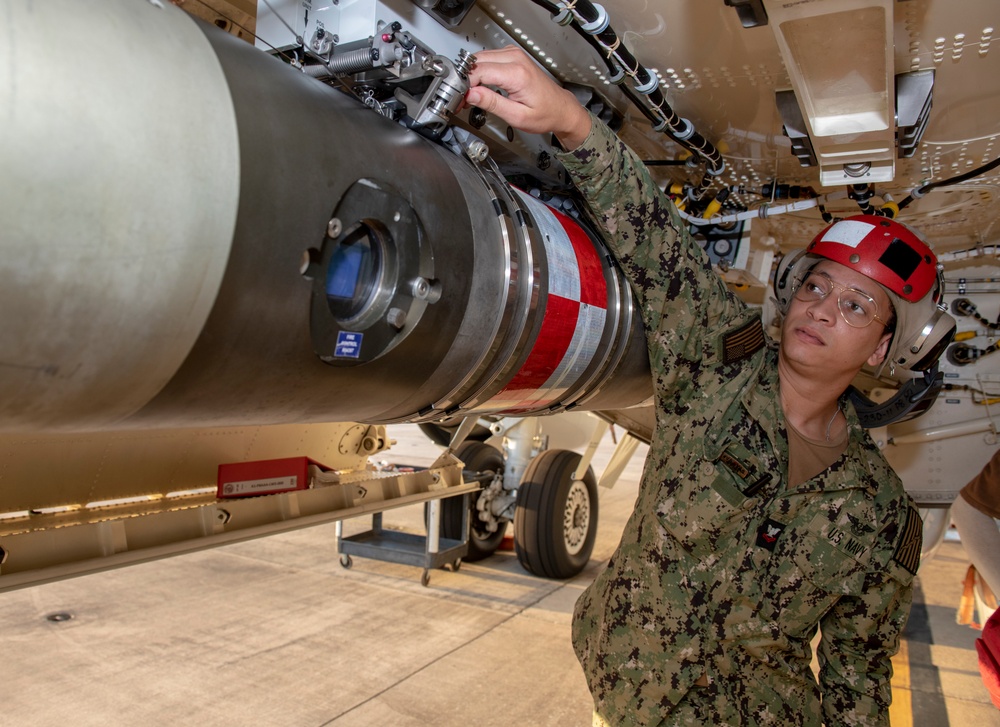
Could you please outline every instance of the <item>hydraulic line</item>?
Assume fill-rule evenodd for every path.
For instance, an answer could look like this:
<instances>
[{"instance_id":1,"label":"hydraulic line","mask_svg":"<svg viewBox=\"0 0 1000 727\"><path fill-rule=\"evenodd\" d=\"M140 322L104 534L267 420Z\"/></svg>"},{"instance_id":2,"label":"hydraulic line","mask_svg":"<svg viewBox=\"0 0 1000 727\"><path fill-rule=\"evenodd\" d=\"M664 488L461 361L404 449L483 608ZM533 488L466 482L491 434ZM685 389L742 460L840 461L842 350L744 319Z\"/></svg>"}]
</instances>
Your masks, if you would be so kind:
<instances>
[{"instance_id":1,"label":"hydraulic line","mask_svg":"<svg viewBox=\"0 0 1000 727\"><path fill-rule=\"evenodd\" d=\"M554 20L562 24L571 24L599 50L612 75L610 80L621 87L623 92L651 122L655 131L663 132L685 148L699 155L707 164L706 172L698 186L687 193L694 200L700 199L718 176L725 171L725 163L720 152L700 134L696 132L691 122L678 116L669 105L661 92L658 79L644 67L624 45L615 30L610 27L607 11L603 7L588 0L561 1L554 3L543 0L532 1L554 14ZM634 83L634 89L622 83L627 76Z\"/></svg>"},{"instance_id":2,"label":"hydraulic line","mask_svg":"<svg viewBox=\"0 0 1000 727\"><path fill-rule=\"evenodd\" d=\"M801 200L778 206L764 205L756 209L722 216L714 216L708 219L685 212L679 204L678 211L682 218L688 222L699 226L729 224L756 218L765 219L771 216L809 209L820 206L823 202L846 197L846 191L839 191L818 197Z\"/></svg>"},{"instance_id":3,"label":"hydraulic line","mask_svg":"<svg viewBox=\"0 0 1000 727\"><path fill-rule=\"evenodd\" d=\"M862 214L871 215L875 214L875 210L870 201L874 194L873 186L869 184L855 184L848 186L848 196L856 202Z\"/></svg>"},{"instance_id":4,"label":"hydraulic line","mask_svg":"<svg viewBox=\"0 0 1000 727\"><path fill-rule=\"evenodd\" d=\"M902 209L909 205L914 199L918 199L934 189L960 183L990 171L1000 165L1000 157L986 164L963 174L947 179L931 183L912 189L909 195L899 203L898 209Z\"/></svg>"},{"instance_id":5,"label":"hydraulic line","mask_svg":"<svg viewBox=\"0 0 1000 727\"><path fill-rule=\"evenodd\" d=\"M887 217L894 220L897 215L899 208L888 195L883 196L885 201L881 207L877 207L872 204L871 200L875 195L874 185L861 183L848 186L848 196L857 203L862 214L876 216Z\"/></svg>"},{"instance_id":6,"label":"hydraulic line","mask_svg":"<svg viewBox=\"0 0 1000 727\"><path fill-rule=\"evenodd\" d=\"M982 349L964 342L977 336L977 332L970 331L956 336L956 341L949 347L946 354L949 361L956 366L962 366L971 364L988 355L993 353L1000 348L1000 341ZM955 315L972 317L980 323L984 325L988 332L1000 330L1000 323L995 323L982 316L978 311L977 307L970 299L962 297L954 300L951 305L952 311Z\"/></svg>"},{"instance_id":7,"label":"hydraulic line","mask_svg":"<svg viewBox=\"0 0 1000 727\"><path fill-rule=\"evenodd\" d=\"M982 324L988 329L993 330L1000 330L1000 322L996 323L989 320L979 313L976 305L969 298L957 298L952 303L952 310L956 315L963 316L970 316Z\"/></svg>"},{"instance_id":8,"label":"hydraulic line","mask_svg":"<svg viewBox=\"0 0 1000 727\"><path fill-rule=\"evenodd\" d=\"M710 219L720 211L723 205L729 197L730 193L730 187L723 187L718 193L712 201L707 206L702 216L705 219Z\"/></svg>"},{"instance_id":9,"label":"hydraulic line","mask_svg":"<svg viewBox=\"0 0 1000 727\"><path fill-rule=\"evenodd\" d=\"M950 363L957 366L963 366L971 364L988 355L996 352L1000 347L1000 341L983 349L964 343L954 343L947 349L946 356Z\"/></svg>"},{"instance_id":10,"label":"hydraulic line","mask_svg":"<svg viewBox=\"0 0 1000 727\"><path fill-rule=\"evenodd\" d=\"M812 187L806 187L795 185L768 183L761 187L759 192L755 192L761 196L769 198L773 201L777 199L807 199L814 198L818 195ZM742 189L738 192L743 193Z\"/></svg>"}]
</instances>

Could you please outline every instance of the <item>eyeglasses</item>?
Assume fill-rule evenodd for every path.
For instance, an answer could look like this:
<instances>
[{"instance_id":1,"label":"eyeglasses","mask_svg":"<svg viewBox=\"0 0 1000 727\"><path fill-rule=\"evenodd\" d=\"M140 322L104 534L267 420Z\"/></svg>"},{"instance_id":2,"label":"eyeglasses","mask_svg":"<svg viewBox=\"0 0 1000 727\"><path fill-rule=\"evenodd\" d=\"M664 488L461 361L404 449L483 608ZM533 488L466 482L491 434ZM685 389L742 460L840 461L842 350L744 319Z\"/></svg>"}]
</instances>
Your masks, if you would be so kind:
<instances>
[{"instance_id":1,"label":"eyeglasses","mask_svg":"<svg viewBox=\"0 0 1000 727\"><path fill-rule=\"evenodd\" d=\"M878 307L874 299L865 293L856 289L839 286L824 272L810 272L800 281L795 290L794 297L802 302L813 302L825 299L834 289L838 290L838 308L842 317L847 324L856 328L863 328L876 321L888 326L886 321L877 316Z\"/></svg>"}]
</instances>

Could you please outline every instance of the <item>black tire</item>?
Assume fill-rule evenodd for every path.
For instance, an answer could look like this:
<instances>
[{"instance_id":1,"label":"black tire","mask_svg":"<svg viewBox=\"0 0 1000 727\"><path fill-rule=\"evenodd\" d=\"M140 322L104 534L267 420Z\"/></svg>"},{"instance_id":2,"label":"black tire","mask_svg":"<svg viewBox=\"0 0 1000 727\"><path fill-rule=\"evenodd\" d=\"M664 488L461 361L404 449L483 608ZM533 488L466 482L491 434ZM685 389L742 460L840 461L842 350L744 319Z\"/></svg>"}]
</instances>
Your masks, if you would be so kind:
<instances>
[{"instance_id":1,"label":"black tire","mask_svg":"<svg viewBox=\"0 0 1000 727\"><path fill-rule=\"evenodd\" d=\"M545 450L529 463L518 489L514 526L514 541L518 560L525 569L538 576L557 579L574 577L587 565L595 543L598 517L598 495L596 477L589 466L581 481L573 481L573 475L582 459L579 454L566 450Z\"/></svg>"},{"instance_id":2,"label":"black tire","mask_svg":"<svg viewBox=\"0 0 1000 727\"><path fill-rule=\"evenodd\" d=\"M479 493L472 493L467 497L469 509L468 521L470 530L467 555L462 559L468 562L479 561L494 554L501 544L506 530L506 522L502 523L495 532L491 533L485 529L485 524L478 519L474 500ZM467 471L474 472L498 472L502 474L504 470L504 462L502 453L494 447L483 442L467 440L461 444L454 455L463 462ZM463 497L453 497L442 500L441 535L447 538L461 540L462 510Z\"/></svg>"}]
</instances>

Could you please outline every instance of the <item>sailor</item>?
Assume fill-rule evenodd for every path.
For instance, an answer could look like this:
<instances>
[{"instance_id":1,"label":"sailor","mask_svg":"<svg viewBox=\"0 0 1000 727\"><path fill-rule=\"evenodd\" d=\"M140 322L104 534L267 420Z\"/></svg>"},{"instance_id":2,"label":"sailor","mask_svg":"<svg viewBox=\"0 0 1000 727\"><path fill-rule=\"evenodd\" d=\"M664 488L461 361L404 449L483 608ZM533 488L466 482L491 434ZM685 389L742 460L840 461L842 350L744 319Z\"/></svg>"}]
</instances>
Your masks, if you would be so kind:
<instances>
[{"instance_id":1,"label":"sailor","mask_svg":"<svg viewBox=\"0 0 1000 727\"><path fill-rule=\"evenodd\" d=\"M1000 520L1000 449L998 449L978 474L971 479L960 491L951 508L951 514L961 536L963 545L974 566L994 594L1000 594L1000 530L997 525Z\"/></svg>"},{"instance_id":2,"label":"sailor","mask_svg":"<svg viewBox=\"0 0 1000 727\"><path fill-rule=\"evenodd\" d=\"M861 369L890 367L895 375L929 367L947 343L955 324L939 307L942 283L933 253L911 230L885 217L855 217L828 225L801 255L786 256L776 292L783 317L779 344L767 339L759 313L731 294L643 164L614 134L516 48L479 53L466 101L530 133L555 133L566 152L559 155L605 234L639 301L647 333L657 421L634 510L609 564L579 598L574 614L573 642L594 699L596 724L625 725L887 725L892 657L908 614L921 545L921 522L914 504L866 431L846 391ZM820 630L818 682L811 669L811 639Z\"/></svg>"},{"instance_id":3,"label":"sailor","mask_svg":"<svg viewBox=\"0 0 1000 727\"><path fill-rule=\"evenodd\" d=\"M995 706L1000 706L1000 610L991 610L987 594L1000 595L1000 479L1000 449L998 449L980 472L961 489L951 508L951 514L972 564L966 577L965 587L956 620L959 624L971 624L978 606L982 635L976 641L980 670L984 684ZM977 576L983 582L984 592L979 600L972 594Z\"/></svg>"}]
</instances>

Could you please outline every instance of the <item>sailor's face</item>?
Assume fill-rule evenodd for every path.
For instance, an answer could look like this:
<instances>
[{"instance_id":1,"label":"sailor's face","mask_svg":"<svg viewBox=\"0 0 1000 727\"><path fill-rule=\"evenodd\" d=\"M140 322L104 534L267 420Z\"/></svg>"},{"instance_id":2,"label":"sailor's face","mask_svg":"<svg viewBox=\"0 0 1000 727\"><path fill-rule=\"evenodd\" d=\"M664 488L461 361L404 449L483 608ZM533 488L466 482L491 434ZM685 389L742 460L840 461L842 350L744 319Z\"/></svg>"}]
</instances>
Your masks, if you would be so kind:
<instances>
[{"instance_id":1,"label":"sailor's face","mask_svg":"<svg viewBox=\"0 0 1000 727\"><path fill-rule=\"evenodd\" d=\"M816 368L819 373L825 370L832 376L842 372L856 371L866 363L873 366L881 362L887 352L891 334L886 333L883 321L891 319L892 309L888 296L882 288L869 278L847 267L831 261L822 261L812 270L824 284L829 283L827 296L808 300L793 297L782 326L781 348L783 356L791 362ZM855 318L851 308L853 301L863 300L859 293L875 302L877 318L867 325Z\"/></svg>"}]
</instances>

